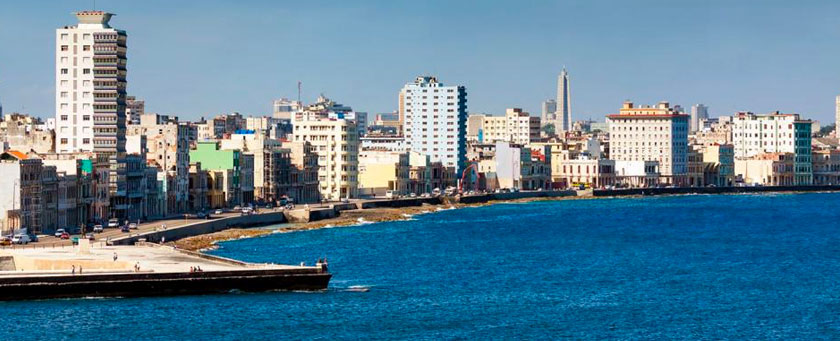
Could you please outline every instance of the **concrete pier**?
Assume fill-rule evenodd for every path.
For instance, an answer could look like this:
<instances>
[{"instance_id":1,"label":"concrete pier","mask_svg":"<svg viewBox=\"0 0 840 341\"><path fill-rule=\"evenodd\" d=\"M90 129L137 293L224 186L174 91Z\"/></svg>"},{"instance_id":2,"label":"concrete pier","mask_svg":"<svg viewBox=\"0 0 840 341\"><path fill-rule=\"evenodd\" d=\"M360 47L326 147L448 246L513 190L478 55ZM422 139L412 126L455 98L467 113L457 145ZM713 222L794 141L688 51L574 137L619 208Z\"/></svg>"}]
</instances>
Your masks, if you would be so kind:
<instances>
[{"instance_id":1,"label":"concrete pier","mask_svg":"<svg viewBox=\"0 0 840 341\"><path fill-rule=\"evenodd\" d=\"M247 291L294 290L322 290L327 288L331 275L324 264L313 266L297 266L248 263L230 259L176 249L168 246L150 245L89 247L83 241L80 246L70 249L26 249L6 250L0 253L0 300L15 300L84 297L115 297L224 293L232 290Z\"/></svg>"}]
</instances>

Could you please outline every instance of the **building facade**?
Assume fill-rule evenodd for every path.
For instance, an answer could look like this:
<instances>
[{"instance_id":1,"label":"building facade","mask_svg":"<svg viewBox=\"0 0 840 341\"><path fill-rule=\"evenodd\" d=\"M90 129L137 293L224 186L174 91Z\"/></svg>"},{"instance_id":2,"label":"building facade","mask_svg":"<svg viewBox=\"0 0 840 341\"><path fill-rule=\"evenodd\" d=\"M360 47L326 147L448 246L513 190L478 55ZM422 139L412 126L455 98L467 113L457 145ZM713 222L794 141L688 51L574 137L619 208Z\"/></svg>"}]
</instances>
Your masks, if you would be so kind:
<instances>
[{"instance_id":1,"label":"building facade","mask_svg":"<svg viewBox=\"0 0 840 341\"><path fill-rule=\"evenodd\" d=\"M56 151L62 153L84 151L92 151L105 156L112 156L125 151L126 71L126 32L109 27L109 21L113 14L100 11L83 11L75 13L79 21L76 26L67 26L56 30L56 89L55 93L56 113Z\"/></svg>"},{"instance_id":2,"label":"building facade","mask_svg":"<svg viewBox=\"0 0 840 341\"><path fill-rule=\"evenodd\" d=\"M688 116L680 113L669 106L669 102L661 102L654 107L647 106L635 107L632 102L625 102L618 115L609 115L610 127L610 159L618 161L659 161L659 172L662 182L678 186L686 185L688 146Z\"/></svg>"},{"instance_id":3,"label":"building facade","mask_svg":"<svg viewBox=\"0 0 840 341\"><path fill-rule=\"evenodd\" d=\"M505 116L471 115L468 119L468 140L473 141L479 141L483 143L491 143L499 141L508 142L525 145L530 143L531 139L536 140L540 138L540 119L537 117L532 117L527 113L518 108L511 108L506 110Z\"/></svg>"},{"instance_id":4,"label":"building facade","mask_svg":"<svg viewBox=\"0 0 840 341\"><path fill-rule=\"evenodd\" d=\"M400 119L407 147L412 151L419 152L430 156L431 162L440 162L446 167L450 167L460 174L466 160L467 93L464 86L445 86L434 77L428 76L416 77L414 82L405 85L399 93L399 109Z\"/></svg>"},{"instance_id":5,"label":"building facade","mask_svg":"<svg viewBox=\"0 0 840 341\"><path fill-rule=\"evenodd\" d=\"M748 112L742 112L732 116L732 135L735 157L742 159L751 158L760 154L790 153L794 154L795 185L808 185L812 184L811 141L811 120L801 120L798 114L781 114L777 112L765 115L758 115Z\"/></svg>"}]
</instances>

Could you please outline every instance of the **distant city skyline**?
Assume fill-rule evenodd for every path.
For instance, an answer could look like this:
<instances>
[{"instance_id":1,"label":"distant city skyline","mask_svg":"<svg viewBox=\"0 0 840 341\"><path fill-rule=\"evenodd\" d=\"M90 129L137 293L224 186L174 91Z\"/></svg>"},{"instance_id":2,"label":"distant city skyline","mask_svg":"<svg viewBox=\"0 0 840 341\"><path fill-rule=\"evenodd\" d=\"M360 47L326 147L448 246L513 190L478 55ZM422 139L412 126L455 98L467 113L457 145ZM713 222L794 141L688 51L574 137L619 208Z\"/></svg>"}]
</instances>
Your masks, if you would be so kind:
<instances>
[{"instance_id":1,"label":"distant city skyline","mask_svg":"<svg viewBox=\"0 0 840 341\"><path fill-rule=\"evenodd\" d=\"M826 125L834 122L835 98L840 91L840 68L833 59L840 51L840 26L832 14L840 12L840 4L833 2L811 2L793 5L788 2L732 3L723 1L659 3L651 0L631 3L600 1L582 3L552 2L517 3L491 1L467 4L438 1L419 3L363 2L282 3L255 0L244 5L220 0L172 2L157 0L135 3L99 0L96 9L117 13L111 23L129 33L128 94L146 102L146 111L175 115L189 120L235 111L248 115L271 115L273 99L297 97L297 81L302 81L303 102L312 102L321 93L362 111L375 113L397 111L399 88L419 75L432 75L466 87L469 96L468 111L502 115L506 108L519 108L538 116L543 101L556 96L556 77L564 65L575 74L574 120L593 119L602 122L605 115L616 113L625 99L649 104L664 100L686 107L698 102L708 105L712 117L740 111L797 113ZM77 22L71 13L93 5L76 1L33 1L5 4L0 19L15 30L0 30L0 62L0 100L6 113L19 111L47 118L55 116L55 28ZM557 12L574 13L561 22L554 20ZM667 30L661 20L633 20L640 17L668 19Z\"/></svg>"}]
</instances>

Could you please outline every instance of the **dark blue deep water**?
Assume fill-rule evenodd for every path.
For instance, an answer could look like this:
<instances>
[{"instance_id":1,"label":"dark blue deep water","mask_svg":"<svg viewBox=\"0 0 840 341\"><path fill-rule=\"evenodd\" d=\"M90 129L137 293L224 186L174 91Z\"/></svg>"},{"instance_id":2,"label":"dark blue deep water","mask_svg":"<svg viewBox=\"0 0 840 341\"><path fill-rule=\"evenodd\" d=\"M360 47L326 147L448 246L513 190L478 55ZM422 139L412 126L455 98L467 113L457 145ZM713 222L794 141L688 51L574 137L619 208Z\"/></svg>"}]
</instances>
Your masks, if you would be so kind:
<instances>
[{"instance_id":1,"label":"dark blue deep water","mask_svg":"<svg viewBox=\"0 0 840 341\"><path fill-rule=\"evenodd\" d=\"M507 204L447 211L418 216L414 220L283 234L224 243L214 254L255 262L299 263L327 255L335 276L328 291L316 293L272 293L125 299L88 299L0 303L2 340L45 339L347 339L392 338L409 339L622 338L787 339L840 338L840 194L797 194L793 195L733 195L584 200ZM345 289L356 286L370 287L370 292L352 292Z\"/></svg>"}]
</instances>

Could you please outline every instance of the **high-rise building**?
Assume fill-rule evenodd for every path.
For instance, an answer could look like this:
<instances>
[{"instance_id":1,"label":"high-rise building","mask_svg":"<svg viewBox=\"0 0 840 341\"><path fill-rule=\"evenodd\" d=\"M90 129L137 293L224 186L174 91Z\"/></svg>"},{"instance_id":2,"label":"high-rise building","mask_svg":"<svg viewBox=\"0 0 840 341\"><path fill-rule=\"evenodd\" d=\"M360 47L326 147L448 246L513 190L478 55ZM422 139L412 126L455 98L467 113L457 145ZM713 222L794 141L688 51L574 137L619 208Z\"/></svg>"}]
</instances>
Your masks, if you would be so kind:
<instances>
[{"instance_id":1,"label":"high-rise building","mask_svg":"<svg viewBox=\"0 0 840 341\"><path fill-rule=\"evenodd\" d=\"M416 78L414 82L406 84L399 93L399 106L400 120L408 149L430 156L431 162L441 162L446 167L452 168L459 174L466 161L467 92L464 86L445 86L432 76L421 76Z\"/></svg>"},{"instance_id":2,"label":"high-rise building","mask_svg":"<svg viewBox=\"0 0 840 341\"><path fill-rule=\"evenodd\" d=\"M568 73L564 67L561 73L558 77L557 96L556 102L555 125L555 131L570 131L572 127L571 107L570 84Z\"/></svg>"},{"instance_id":3,"label":"high-rise building","mask_svg":"<svg viewBox=\"0 0 840 341\"><path fill-rule=\"evenodd\" d=\"M555 121L555 114L557 110L557 103L554 99L549 99L542 102L541 111L541 121L543 125L547 125Z\"/></svg>"},{"instance_id":4,"label":"high-rise building","mask_svg":"<svg viewBox=\"0 0 840 341\"><path fill-rule=\"evenodd\" d=\"M669 102L661 102L654 107L647 106L635 107L632 102L625 102L618 115L609 115L610 147L610 158L617 161L631 161L635 162L652 161L658 161L662 182L680 186L687 185L686 181L688 145L688 115L683 114L669 106Z\"/></svg>"},{"instance_id":5,"label":"high-rise building","mask_svg":"<svg viewBox=\"0 0 840 341\"><path fill-rule=\"evenodd\" d=\"M114 14L100 11L82 11L76 13L79 23L75 26L66 26L56 30L56 151L62 153L67 152L92 151L104 157L118 154L125 151L126 72L126 32L109 26L109 21Z\"/></svg>"},{"instance_id":6,"label":"high-rise building","mask_svg":"<svg viewBox=\"0 0 840 341\"><path fill-rule=\"evenodd\" d=\"M690 127L689 132L692 133L702 129L700 124L703 120L708 119L708 107L702 104L697 104L692 106L690 116Z\"/></svg>"},{"instance_id":7,"label":"high-rise building","mask_svg":"<svg viewBox=\"0 0 840 341\"><path fill-rule=\"evenodd\" d=\"M838 130L840 127L840 96L836 96L835 123L835 135L836 137L840 137L840 130Z\"/></svg>"},{"instance_id":8,"label":"high-rise building","mask_svg":"<svg viewBox=\"0 0 840 341\"><path fill-rule=\"evenodd\" d=\"M292 135L294 142L310 142L313 150L318 156L318 179L320 186L321 199L329 200L340 200L344 198L354 198L358 196L357 190L359 137L355 121L351 119L329 117L329 113L321 111L313 105L302 112L295 114L292 120L294 127Z\"/></svg>"}]
</instances>

